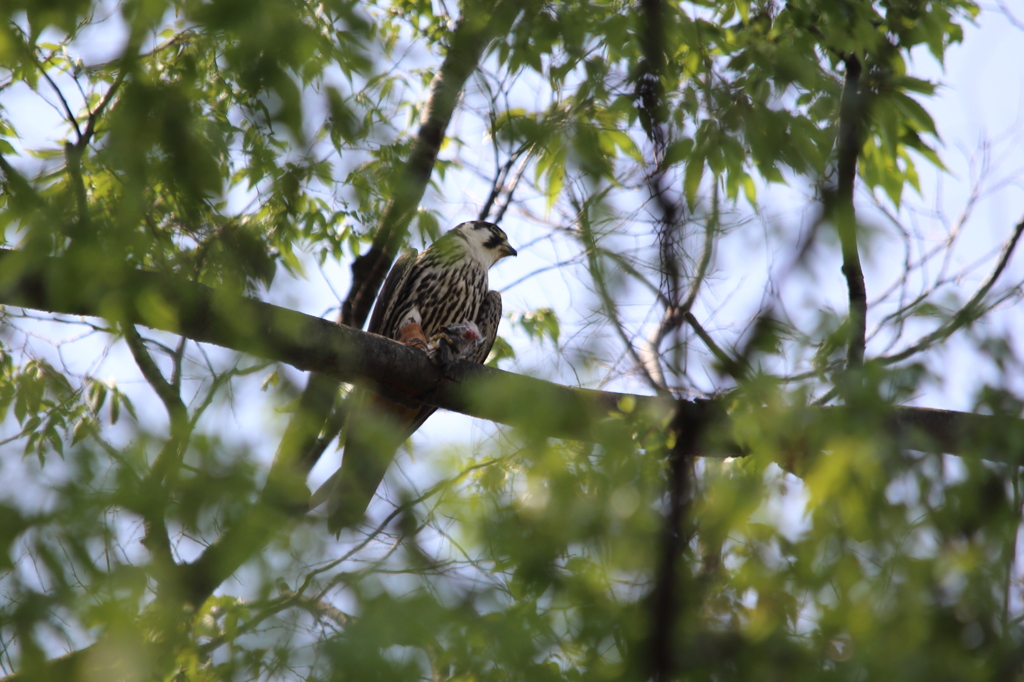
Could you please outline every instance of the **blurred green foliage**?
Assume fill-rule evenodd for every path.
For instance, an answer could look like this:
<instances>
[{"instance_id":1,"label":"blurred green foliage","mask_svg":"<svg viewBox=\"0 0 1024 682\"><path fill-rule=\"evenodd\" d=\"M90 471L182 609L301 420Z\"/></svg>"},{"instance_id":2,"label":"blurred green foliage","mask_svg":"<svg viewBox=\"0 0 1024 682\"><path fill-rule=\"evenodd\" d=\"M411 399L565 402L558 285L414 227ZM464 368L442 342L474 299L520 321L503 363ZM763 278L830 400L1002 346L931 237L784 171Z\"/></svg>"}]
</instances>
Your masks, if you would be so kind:
<instances>
[{"instance_id":1,"label":"blurred green foliage","mask_svg":"<svg viewBox=\"0 0 1024 682\"><path fill-rule=\"evenodd\" d=\"M231 548L250 560L200 604L188 605L189 583L179 570L244 519L280 513L261 496L266 473L217 408L265 366L238 356L196 359L209 373L194 393L183 393L184 343L152 336L143 350L160 360L150 405L135 404L119 386L7 342L0 349L1 470L30 462L35 496L19 495L14 476L0 498L0 669L35 679L640 680L652 678L652 616L669 512L668 471L679 436L628 404L594 422L595 443L546 439L545 421L565 407L531 394L497 396L533 417L536 429L506 431L469 454L441 443L433 454L443 478L423 492L399 487L394 513L333 543L320 519L298 516L286 529ZM69 255L115 282L123 268L159 269L220 288L257 294L280 267L301 274L304 262L347 261L367 246L410 148L424 87L449 45L456 5L415 1L187 0L25 0L0 6L0 88L24 88L54 102L66 125L40 148L25 148L10 109L0 109L1 215L5 244L33 253ZM731 388L730 425L707 435L709 453L726 437L744 444L748 457L689 461L685 523L666 532L682 538L675 571L669 678L692 680L1021 680L1024 640L1017 541L1021 502L1017 469L974 458L996 448L1017 453L1022 436L1011 427L959 458L908 449L884 430L888 407L935 379L921 366L870 365L841 391L848 411L810 411L811 389L845 381L835 358L850 332L830 319L816 338L800 341L810 359L802 382L751 372ZM498 2L514 21L489 44L484 68L510 80L526 74L548 88L534 109L485 96L490 139L529 155L525 171L548 209L584 186L578 255L611 301L642 275L611 245L606 194L656 170L671 176L686 205L697 212L710 183L731 206L758 206L757 187L798 177L819 184L832 180L843 59L854 54L863 65L864 131L859 180L898 207L908 188L920 191L915 163L940 164L936 127L925 107L936 86L908 75L909 50L922 45L940 60L978 10L966 0L833 0L665 2L659 102L643 86L642 14L633 3L599 2ZM555 310L512 313L513 326L546 352L569 342ZM793 335L766 324L744 366L793 353ZM296 390L277 372L259 397L264 414L287 408ZM1018 417L1021 400L997 385L978 398L980 410ZM447 222L424 205L413 224L415 236L430 242ZM86 64L75 54L90 40L117 45L108 61ZM89 332L119 340L117 301L104 301L111 323L95 322ZM985 338L985 351L1014 367L1010 348ZM936 304L917 300L906 313L947 317ZM660 124L668 138L657 160L647 142ZM491 4L466 0L458 15L487 13ZM8 309L4 332L32 321ZM461 168L459 155L439 162L438 175ZM44 662L72 650L60 675ZM71 273L51 290L89 285ZM503 338L496 359L517 356ZM452 128L449 144L468 146Z\"/></svg>"}]
</instances>

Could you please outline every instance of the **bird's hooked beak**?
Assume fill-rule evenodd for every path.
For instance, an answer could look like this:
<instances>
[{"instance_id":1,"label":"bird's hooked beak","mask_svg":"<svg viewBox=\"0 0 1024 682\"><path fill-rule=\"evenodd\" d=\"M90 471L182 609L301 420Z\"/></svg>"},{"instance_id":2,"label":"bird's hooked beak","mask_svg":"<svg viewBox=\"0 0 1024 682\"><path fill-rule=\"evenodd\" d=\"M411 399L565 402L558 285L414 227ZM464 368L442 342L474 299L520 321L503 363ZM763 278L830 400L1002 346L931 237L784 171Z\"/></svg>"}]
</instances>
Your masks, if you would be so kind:
<instances>
[{"instance_id":1,"label":"bird's hooked beak","mask_svg":"<svg viewBox=\"0 0 1024 682\"><path fill-rule=\"evenodd\" d=\"M517 250L510 245L507 241L502 243L501 248L504 256L510 256L514 257L518 255Z\"/></svg>"}]
</instances>

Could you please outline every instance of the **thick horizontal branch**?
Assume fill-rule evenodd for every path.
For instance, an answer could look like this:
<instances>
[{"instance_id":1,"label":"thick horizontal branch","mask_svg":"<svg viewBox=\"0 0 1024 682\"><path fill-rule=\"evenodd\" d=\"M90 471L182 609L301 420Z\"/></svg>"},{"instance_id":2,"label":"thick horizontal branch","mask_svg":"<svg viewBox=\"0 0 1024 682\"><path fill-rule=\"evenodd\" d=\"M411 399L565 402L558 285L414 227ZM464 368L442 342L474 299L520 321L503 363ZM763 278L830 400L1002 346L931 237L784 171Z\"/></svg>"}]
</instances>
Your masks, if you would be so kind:
<instances>
[{"instance_id":1,"label":"thick horizontal branch","mask_svg":"<svg viewBox=\"0 0 1024 682\"><path fill-rule=\"evenodd\" d=\"M525 428L538 435L586 440L595 439L600 417L614 411L645 413L655 420L667 419L674 411L678 429L723 411L709 408L708 401L675 401L674 405L660 398L570 387L462 361L443 372L424 353L393 341L298 312L159 273L123 268L111 270L101 258L37 256L26 252L0 249L0 304L26 307L54 313L102 317L122 323L135 323L328 375L345 382L365 382L390 399L406 403L423 402L486 420ZM891 412L886 428L917 448L953 453L1002 439L1010 430L1024 432L1024 419L899 406ZM1016 462L1019 458L1015 451L985 449L985 458ZM716 451L703 455L741 455L739 446L718 443ZM846 408L814 408L828 412Z\"/></svg>"},{"instance_id":2,"label":"thick horizontal branch","mask_svg":"<svg viewBox=\"0 0 1024 682\"><path fill-rule=\"evenodd\" d=\"M588 425L594 412L614 410L625 397L639 409L655 409L667 416L671 407L650 397L568 387L463 361L443 373L424 353L393 341L309 315L159 273L126 268L115 273L91 266L95 259L36 256L0 248L0 304L20 306L54 313L101 317L122 323L135 323L272 360L287 363L299 369L326 374L347 383L367 382L385 396L402 403L420 402L512 426L543 427L547 436L588 439ZM502 395L530 398L534 404L558 405L557 415L538 426L536 415L522 416L522 409L501 400L474 400L464 384L478 380L499 383Z\"/></svg>"}]
</instances>

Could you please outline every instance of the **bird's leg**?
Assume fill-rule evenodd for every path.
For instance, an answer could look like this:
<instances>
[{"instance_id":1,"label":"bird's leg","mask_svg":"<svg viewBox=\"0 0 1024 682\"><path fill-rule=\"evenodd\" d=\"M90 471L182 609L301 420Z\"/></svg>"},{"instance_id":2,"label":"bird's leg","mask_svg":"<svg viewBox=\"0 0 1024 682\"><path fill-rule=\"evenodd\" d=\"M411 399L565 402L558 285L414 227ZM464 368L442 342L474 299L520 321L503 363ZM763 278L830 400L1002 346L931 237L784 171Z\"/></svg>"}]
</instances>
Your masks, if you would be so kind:
<instances>
[{"instance_id":1,"label":"bird's leg","mask_svg":"<svg viewBox=\"0 0 1024 682\"><path fill-rule=\"evenodd\" d=\"M400 329L398 341L407 345L428 353L428 343L419 322L411 322Z\"/></svg>"},{"instance_id":2,"label":"bird's leg","mask_svg":"<svg viewBox=\"0 0 1024 682\"><path fill-rule=\"evenodd\" d=\"M425 352L429 352L429 344L426 338L421 325L421 318L417 309L413 308L402 321L399 327L398 341L412 347L416 348Z\"/></svg>"}]
</instances>

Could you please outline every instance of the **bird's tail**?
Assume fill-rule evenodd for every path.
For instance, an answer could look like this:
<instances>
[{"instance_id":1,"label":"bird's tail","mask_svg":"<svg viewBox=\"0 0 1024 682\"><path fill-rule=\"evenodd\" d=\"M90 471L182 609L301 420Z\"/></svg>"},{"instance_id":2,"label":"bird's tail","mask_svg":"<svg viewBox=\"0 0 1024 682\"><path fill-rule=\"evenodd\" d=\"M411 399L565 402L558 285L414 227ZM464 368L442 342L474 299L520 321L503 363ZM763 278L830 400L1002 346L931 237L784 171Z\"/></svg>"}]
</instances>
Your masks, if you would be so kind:
<instances>
[{"instance_id":1,"label":"bird's tail","mask_svg":"<svg viewBox=\"0 0 1024 682\"><path fill-rule=\"evenodd\" d=\"M335 534L360 522L368 506L402 443L433 412L433 408L421 407L407 407L374 395L369 395L365 399L353 398L356 408L350 413L346 424L344 453L340 468L312 494L310 508L316 508L327 502L328 529Z\"/></svg>"}]
</instances>

